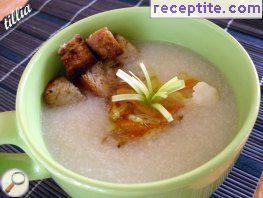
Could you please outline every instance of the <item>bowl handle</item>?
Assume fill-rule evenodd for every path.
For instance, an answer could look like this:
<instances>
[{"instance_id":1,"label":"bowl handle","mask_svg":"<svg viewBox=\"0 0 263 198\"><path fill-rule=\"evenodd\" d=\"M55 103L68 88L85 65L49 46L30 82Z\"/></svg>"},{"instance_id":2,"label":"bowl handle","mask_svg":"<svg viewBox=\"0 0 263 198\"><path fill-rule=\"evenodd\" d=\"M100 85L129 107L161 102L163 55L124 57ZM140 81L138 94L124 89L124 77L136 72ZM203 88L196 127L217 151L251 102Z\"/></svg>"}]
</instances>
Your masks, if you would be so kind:
<instances>
[{"instance_id":1,"label":"bowl handle","mask_svg":"<svg viewBox=\"0 0 263 198\"><path fill-rule=\"evenodd\" d=\"M0 178L6 171L10 169L15 168L19 169L25 172L30 180L34 180L47 178L50 177L50 176L47 170L43 167L36 163L36 161L32 159L25 153L0 153ZM19 147L25 151L29 151L19 135L17 126L16 117L15 111L11 111L7 112L4 112L0 113L0 145L6 144L10 144L15 145Z\"/></svg>"}]
</instances>

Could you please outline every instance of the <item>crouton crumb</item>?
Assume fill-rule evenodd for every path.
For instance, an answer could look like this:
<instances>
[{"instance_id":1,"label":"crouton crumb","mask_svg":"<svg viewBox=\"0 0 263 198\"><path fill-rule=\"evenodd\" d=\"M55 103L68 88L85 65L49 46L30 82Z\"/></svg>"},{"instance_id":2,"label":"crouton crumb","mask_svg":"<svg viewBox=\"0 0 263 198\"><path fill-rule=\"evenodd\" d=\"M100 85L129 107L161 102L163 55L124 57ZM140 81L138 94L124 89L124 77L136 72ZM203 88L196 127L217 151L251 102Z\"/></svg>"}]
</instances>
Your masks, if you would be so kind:
<instances>
[{"instance_id":1,"label":"crouton crumb","mask_svg":"<svg viewBox=\"0 0 263 198\"><path fill-rule=\"evenodd\" d=\"M96 63L96 59L89 48L80 35L75 35L73 39L66 43L61 46L58 53L62 56L61 59L64 64L64 66L66 70L67 76L71 78L74 78L79 76L86 71L86 69L90 67Z\"/></svg>"},{"instance_id":2,"label":"crouton crumb","mask_svg":"<svg viewBox=\"0 0 263 198\"><path fill-rule=\"evenodd\" d=\"M44 95L44 99L47 105L52 106L62 106L67 105L78 102L84 100L85 96L81 94L81 93L78 88L74 86L71 82L64 77L57 77L49 82L45 90Z\"/></svg>"},{"instance_id":3,"label":"crouton crumb","mask_svg":"<svg viewBox=\"0 0 263 198\"><path fill-rule=\"evenodd\" d=\"M99 55L102 60L112 60L123 53L123 50L120 45L114 37L112 33L109 31L107 27L105 27L96 31L92 34L89 37L86 41L88 44L92 49L95 52Z\"/></svg>"},{"instance_id":4,"label":"crouton crumb","mask_svg":"<svg viewBox=\"0 0 263 198\"><path fill-rule=\"evenodd\" d=\"M117 67L110 67L101 62L97 62L93 67L84 74L81 77L81 83L86 90L90 91L95 95L100 97L104 97L106 98L112 95L113 89L115 87L117 79L115 74L117 70Z\"/></svg>"}]
</instances>

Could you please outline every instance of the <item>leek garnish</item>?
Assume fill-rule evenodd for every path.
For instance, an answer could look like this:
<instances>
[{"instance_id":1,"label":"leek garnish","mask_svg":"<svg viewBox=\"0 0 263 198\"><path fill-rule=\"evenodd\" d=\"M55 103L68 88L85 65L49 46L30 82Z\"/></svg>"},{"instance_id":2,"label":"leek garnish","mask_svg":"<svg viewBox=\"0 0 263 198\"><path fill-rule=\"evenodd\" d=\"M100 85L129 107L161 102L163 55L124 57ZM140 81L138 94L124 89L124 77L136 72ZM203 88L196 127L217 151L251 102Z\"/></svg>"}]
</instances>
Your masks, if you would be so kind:
<instances>
[{"instance_id":1,"label":"leek garnish","mask_svg":"<svg viewBox=\"0 0 263 198\"><path fill-rule=\"evenodd\" d=\"M143 82L143 81L130 71L128 72L132 75L127 74L127 73L120 69L117 71L116 75L128 84L135 90L136 94L121 94L112 96L112 102L115 102L129 100L134 100L141 101L151 106L158 111L165 117L168 122L172 122L173 118L171 114L159 103L157 102L162 98L167 98L169 94L170 94L184 88L185 84L184 80L180 80L176 77L173 78L160 87L156 92L153 91L150 76L144 64L140 62L140 66L142 70L146 80L146 86Z\"/></svg>"},{"instance_id":2,"label":"leek garnish","mask_svg":"<svg viewBox=\"0 0 263 198\"><path fill-rule=\"evenodd\" d=\"M152 104L152 106L153 107L157 110L166 118L168 122L172 122L173 120L173 118L171 114L159 103L156 103Z\"/></svg>"},{"instance_id":3,"label":"leek garnish","mask_svg":"<svg viewBox=\"0 0 263 198\"><path fill-rule=\"evenodd\" d=\"M144 100L143 96L142 96L139 94L118 94L120 95L116 95L112 96L112 102L117 102L127 100L133 100L142 101Z\"/></svg>"},{"instance_id":4,"label":"leek garnish","mask_svg":"<svg viewBox=\"0 0 263 198\"><path fill-rule=\"evenodd\" d=\"M144 64L142 63L140 63L140 65L146 79L147 85L150 92L153 92L152 87L152 85L150 77L148 72Z\"/></svg>"}]
</instances>

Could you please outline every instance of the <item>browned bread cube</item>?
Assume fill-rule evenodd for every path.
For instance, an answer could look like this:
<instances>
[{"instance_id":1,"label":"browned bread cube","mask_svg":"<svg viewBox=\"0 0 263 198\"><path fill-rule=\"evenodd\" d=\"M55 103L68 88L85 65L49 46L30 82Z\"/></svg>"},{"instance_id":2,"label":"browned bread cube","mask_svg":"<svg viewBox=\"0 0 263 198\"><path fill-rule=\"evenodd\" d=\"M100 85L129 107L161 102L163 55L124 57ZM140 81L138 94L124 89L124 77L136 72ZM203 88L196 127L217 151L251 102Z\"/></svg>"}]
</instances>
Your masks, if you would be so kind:
<instances>
[{"instance_id":1,"label":"browned bread cube","mask_svg":"<svg viewBox=\"0 0 263 198\"><path fill-rule=\"evenodd\" d=\"M116 85L117 79L116 75L117 69L116 67L109 67L108 63L105 64L101 62L97 62L93 67L84 74L82 75L81 79L81 83L85 90L91 91L94 95L101 97L105 97L106 98L111 96L112 95L114 86Z\"/></svg>"},{"instance_id":2,"label":"browned bread cube","mask_svg":"<svg viewBox=\"0 0 263 198\"><path fill-rule=\"evenodd\" d=\"M109 28L105 27L98 30L89 36L90 37L86 40L88 44L92 49L95 52L99 55L102 60L112 60L123 53L123 50L112 34L108 29Z\"/></svg>"},{"instance_id":3,"label":"browned bread cube","mask_svg":"<svg viewBox=\"0 0 263 198\"><path fill-rule=\"evenodd\" d=\"M63 61L66 71L68 77L73 77L73 78L78 76L86 71L86 69L90 67L96 63L96 59L87 45L80 35L76 35L73 39L66 43L60 48L59 53L62 56L61 59Z\"/></svg>"},{"instance_id":4,"label":"browned bread cube","mask_svg":"<svg viewBox=\"0 0 263 198\"><path fill-rule=\"evenodd\" d=\"M46 87L44 94L44 99L47 105L52 106L60 106L72 104L80 101L84 99L85 97L86 96L82 95L78 88L74 86L71 82L64 77L57 77L50 81Z\"/></svg>"},{"instance_id":5,"label":"browned bread cube","mask_svg":"<svg viewBox=\"0 0 263 198\"><path fill-rule=\"evenodd\" d=\"M122 64L126 64L133 63L137 60L139 59L140 54L138 49L130 42L125 38L122 36L116 33L115 38L116 39L123 50L124 51L123 54L122 54L116 58L116 61L118 61Z\"/></svg>"}]
</instances>

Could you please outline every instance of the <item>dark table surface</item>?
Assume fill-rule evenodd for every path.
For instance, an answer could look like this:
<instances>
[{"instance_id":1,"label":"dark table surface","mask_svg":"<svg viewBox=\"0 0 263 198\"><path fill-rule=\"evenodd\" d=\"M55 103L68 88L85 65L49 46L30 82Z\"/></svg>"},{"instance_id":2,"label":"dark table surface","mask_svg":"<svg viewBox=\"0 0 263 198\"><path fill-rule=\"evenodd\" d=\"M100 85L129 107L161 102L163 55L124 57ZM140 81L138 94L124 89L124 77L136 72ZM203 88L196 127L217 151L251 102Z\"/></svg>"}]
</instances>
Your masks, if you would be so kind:
<instances>
[{"instance_id":1,"label":"dark table surface","mask_svg":"<svg viewBox=\"0 0 263 198\"><path fill-rule=\"evenodd\" d=\"M37 50L41 44L61 29L83 18L108 10L126 7L139 6L149 6L149 0L51 0L30 0L29 3L33 9L32 13L21 21L12 29L6 31L2 23L0 25L0 111L7 111L15 109L15 101L18 82L23 71L32 56ZM253 130L248 140L237 161L223 184L214 192L213 197L253 197L255 190L263 169L263 109L261 104L259 115ZM252 59L257 69L259 78L261 81L263 74L263 24L262 20L217 20L211 20L222 27L239 41L248 52ZM30 182L30 190L25 197L69 197L52 179L46 179L44 180L34 181ZM19 148L9 145L0 146L0 152L22 152ZM0 192L0 197L4 197L4 194Z\"/></svg>"}]
</instances>

